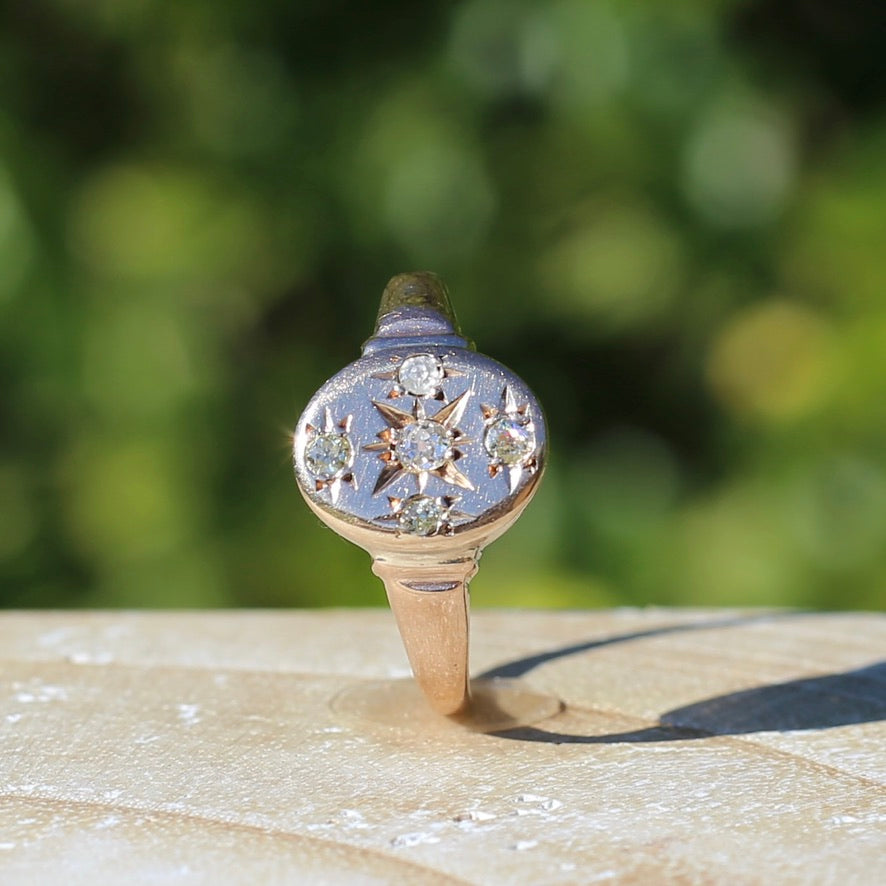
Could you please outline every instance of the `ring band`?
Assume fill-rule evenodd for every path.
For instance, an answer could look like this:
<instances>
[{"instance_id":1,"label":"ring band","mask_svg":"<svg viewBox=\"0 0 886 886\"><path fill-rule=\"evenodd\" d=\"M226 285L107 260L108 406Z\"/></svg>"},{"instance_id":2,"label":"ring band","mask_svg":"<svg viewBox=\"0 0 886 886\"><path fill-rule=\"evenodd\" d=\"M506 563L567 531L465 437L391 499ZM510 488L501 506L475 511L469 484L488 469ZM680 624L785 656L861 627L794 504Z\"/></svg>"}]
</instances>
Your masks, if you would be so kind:
<instances>
[{"instance_id":1,"label":"ring band","mask_svg":"<svg viewBox=\"0 0 886 886\"><path fill-rule=\"evenodd\" d=\"M469 596L468 581L477 569L477 564L470 560L446 569L445 574L437 564L406 569L381 560L374 560L373 571L383 582L415 678L431 706L441 714L452 715L463 711L470 702L469 673Z\"/></svg>"},{"instance_id":2,"label":"ring band","mask_svg":"<svg viewBox=\"0 0 886 886\"><path fill-rule=\"evenodd\" d=\"M482 549L508 529L524 510L536 490L545 462L546 432L542 409L524 382L498 362L477 353L459 331L444 285L433 273L417 273L394 276L383 293L374 335L364 344L362 356L324 384L307 405L293 436L293 461L299 488L310 509L330 528L370 553L373 572L383 581L415 678L432 708L447 716L463 712L469 705L469 585Z\"/></svg>"}]
</instances>

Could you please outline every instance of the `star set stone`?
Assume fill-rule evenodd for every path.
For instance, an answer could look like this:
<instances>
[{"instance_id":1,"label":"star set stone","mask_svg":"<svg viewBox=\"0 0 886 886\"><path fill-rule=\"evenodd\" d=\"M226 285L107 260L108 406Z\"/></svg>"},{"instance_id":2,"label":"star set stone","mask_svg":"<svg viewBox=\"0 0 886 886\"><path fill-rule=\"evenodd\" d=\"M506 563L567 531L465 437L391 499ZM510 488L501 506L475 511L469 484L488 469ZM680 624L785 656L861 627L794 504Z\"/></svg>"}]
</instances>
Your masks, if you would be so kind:
<instances>
[{"instance_id":1,"label":"star set stone","mask_svg":"<svg viewBox=\"0 0 886 886\"><path fill-rule=\"evenodd\" d=\"M446 516L446 510L442 503L428 496L416 495L403 502L397 514L398 525L402 531L412 534L423 536L434 535L439 531Z\"/></svg>"},{"instance_id":2,"label":"star set stone","mask_svg":"<svg viewBox=\"0 0 886 886\"><path fill-rule=\"evenodd\" d=\"M442 466L451 453L452 433L438 422L430 419L420 419L401 429L397 434L394 450L401 465L412 472L432 471Z\"/></svg>"},{"instance_id":3,"label":"star set stone","mask_svg":"<svg viewBox=\"0 0 886 886\"><path fill-rule=\"evenodd\" d=\"M353 452L353 447L347 436L332 433L322 432L315 435L309 442L305 450L305 462L308 470L317 480L330 480L342 475L351 463Z\"/></svg>"},{"instance_id":4,"label":"star set stone","mask_svg":"<svg viewBox=\"0 0 886 886\"><path fill-rule=\"evenodd\" d=\"M444 379L444 370L441 361L432 355L426 354L408 356L401 364L397 372L397 380L406 393L420 397L429 397L435 395Z\"/></svg>"},{"instance_id":5,"label":"star set stone","mask_svg":"<svg viewBox=\"0 0 886 886\"><path fill-rule=\"evenodd\" d=\"M487 428L484 437L484 445L487 451L493 458L510 467L521 464L534 453L536 446L534 430L525 418L506 415L501 415L494 419Z\"/></svg>"}]
</instances>

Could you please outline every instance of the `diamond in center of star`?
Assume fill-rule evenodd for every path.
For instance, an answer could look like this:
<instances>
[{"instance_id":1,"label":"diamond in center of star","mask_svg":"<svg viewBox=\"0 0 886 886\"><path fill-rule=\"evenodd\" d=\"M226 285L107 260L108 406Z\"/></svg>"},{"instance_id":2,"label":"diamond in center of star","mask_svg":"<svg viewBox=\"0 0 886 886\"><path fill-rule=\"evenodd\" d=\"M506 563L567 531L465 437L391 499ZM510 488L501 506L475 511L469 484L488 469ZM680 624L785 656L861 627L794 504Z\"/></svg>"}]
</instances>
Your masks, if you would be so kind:
<instances>
[{"instance_id":1,"label":"diamond in center of star","mask_svg":"<svg viewBox=\"0 0 886 886\"><path fill-rule=\"evenodd\" d=\"M451 455L452 433L439 422L428 419L419 419L400 429L395 448L397 460L405 469L417 473L436 470L442 466Z\"/></svg>"}]
</instances>

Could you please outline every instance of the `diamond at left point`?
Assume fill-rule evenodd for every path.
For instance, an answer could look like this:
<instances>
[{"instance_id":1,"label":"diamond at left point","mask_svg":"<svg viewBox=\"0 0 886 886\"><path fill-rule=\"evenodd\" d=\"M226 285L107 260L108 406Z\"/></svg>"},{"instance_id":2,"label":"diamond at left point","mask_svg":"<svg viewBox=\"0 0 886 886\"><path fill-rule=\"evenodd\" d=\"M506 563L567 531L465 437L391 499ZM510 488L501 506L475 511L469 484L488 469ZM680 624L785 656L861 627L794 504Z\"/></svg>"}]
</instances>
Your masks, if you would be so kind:
<instances>
[{"instance_id":1,"label":"diamond at left point","mask_svg":"<svg viewBox=\"0 0 886 886\"><path fill-rule=\"evenodd\" d=\"M331 480L342 476L352 463L353 457L353 448L347 436L333 433L323 432L316 434L306 445L304 458L307 471L317 480Z\"/></svg>"}]
</instances>

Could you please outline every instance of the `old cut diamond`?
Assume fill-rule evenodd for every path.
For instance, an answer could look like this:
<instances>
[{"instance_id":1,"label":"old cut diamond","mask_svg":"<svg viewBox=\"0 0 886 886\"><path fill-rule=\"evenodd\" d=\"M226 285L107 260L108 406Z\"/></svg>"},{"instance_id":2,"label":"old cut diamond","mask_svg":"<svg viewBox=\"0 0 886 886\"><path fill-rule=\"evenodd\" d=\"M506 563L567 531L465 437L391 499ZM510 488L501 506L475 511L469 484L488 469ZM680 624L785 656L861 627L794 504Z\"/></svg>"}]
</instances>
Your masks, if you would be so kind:
<instances>
[{"instance_id":1,"label":"old cut diamond","mask_svg":"<svg viewBox=\"0 0 886 886\"><path fill-rule=\"evenodd\" d=\"M485 447L490 456L504 464L512 467L521 464L532 455L536 447L535 433L531 426L524 418L503 414L494 419L486 429L484 440Z\"/></svg>"},{"instance_id":2,"label":"old cut diamond","mask_svg":"<svg viewBox=\"0 0 886 886\"><path fill-rule=\"evenodd\" d=\"M353 451L350 441L346 436L327 432L322 432L315 435L308 444L305 450L305 464L310 474L318 480L329 480L342 475L352 462Z\"/></svg>"},{"instance_id":3,"label":"old cut diamond","mask_svg":"<svg viewBox=\"0 0 886 886\"><path fill-rule=\"evenodd\" d=\"M441 527L445 514L444 508L433 498L421 495L411 497L404 502L398 514L398 524L402 530L411 534L426 536L435 534Z\"/></svg>"},{"instance_id":4,"label":"old cut diamond","mask_svg":"<svg viewBox=\"0 0 886 886\"><path fill-rule=\"evenodd\" d=\"M405 469L417 473L436 470L444 464L451 453L452 435L441 423L428 419L418 419L400 430L396 444L396 458Z\"/></svg>"},{"instance_id":5,"label":"old cut diamond","mask_svg":"<svg viewBox=\"0 0 886 886\"><path fill-rule=\"evenodd\" d=\"M409 394L420 397L427 397L435 395L444 378L444 372L441 360L429 354L420 354L407 357L400 366L397 373L397 380L404 390Z\"/></svg>"}]
</instances>

